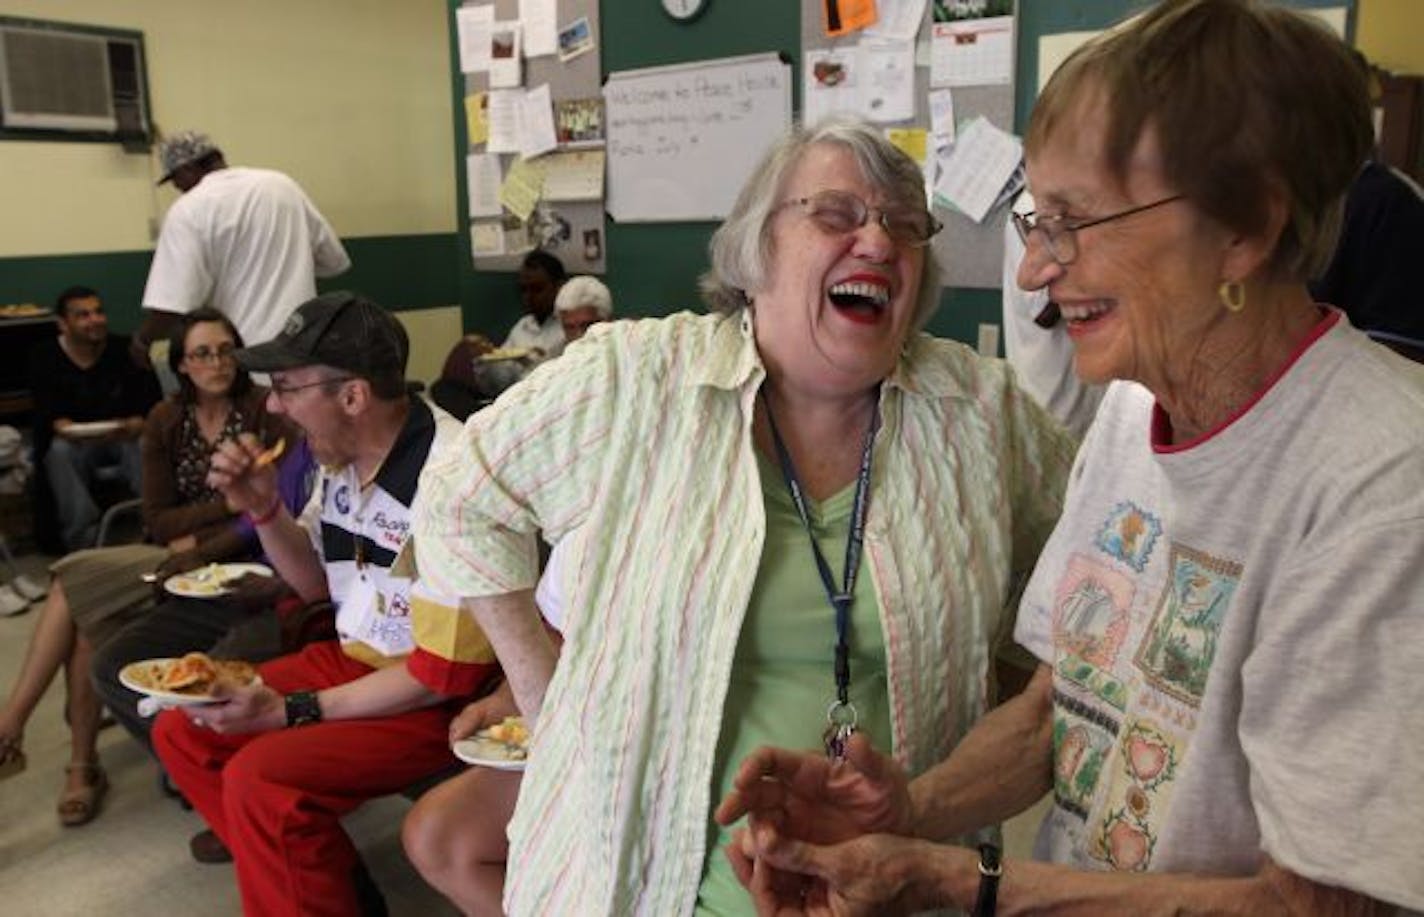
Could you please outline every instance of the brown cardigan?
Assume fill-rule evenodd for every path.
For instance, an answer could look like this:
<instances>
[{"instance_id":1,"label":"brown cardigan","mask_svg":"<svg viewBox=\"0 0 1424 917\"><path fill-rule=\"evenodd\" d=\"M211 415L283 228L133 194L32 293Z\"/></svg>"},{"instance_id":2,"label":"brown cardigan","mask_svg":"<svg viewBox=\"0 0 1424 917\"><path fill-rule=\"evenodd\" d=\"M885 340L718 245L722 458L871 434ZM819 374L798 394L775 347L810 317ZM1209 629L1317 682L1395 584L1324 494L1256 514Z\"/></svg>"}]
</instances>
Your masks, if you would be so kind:
<instances>
[{"instance_id":1,"label":"brown cardigan","mask_svg":"<svg viewBox=\"0 0 1424 917\"><path fill-rule=\"evenodd\" d=\"M178 443L185 406L180 394L173 394L157 404L147 416L141 442L143 473L142 489L143 519L150 540L161 545L190 534L198 539L197 551L204 562L231 559L251 552L250 539L233 524L237 517L227 507L221 497L195 503L183 503L177 489L176 470ZM244 418L243 431L254 433L266 446L287 434L287 424L282 418L269 414L265 407L267 389L254 385L247 394L237 399L237 405Z\"/></svg>"}]
</instances>

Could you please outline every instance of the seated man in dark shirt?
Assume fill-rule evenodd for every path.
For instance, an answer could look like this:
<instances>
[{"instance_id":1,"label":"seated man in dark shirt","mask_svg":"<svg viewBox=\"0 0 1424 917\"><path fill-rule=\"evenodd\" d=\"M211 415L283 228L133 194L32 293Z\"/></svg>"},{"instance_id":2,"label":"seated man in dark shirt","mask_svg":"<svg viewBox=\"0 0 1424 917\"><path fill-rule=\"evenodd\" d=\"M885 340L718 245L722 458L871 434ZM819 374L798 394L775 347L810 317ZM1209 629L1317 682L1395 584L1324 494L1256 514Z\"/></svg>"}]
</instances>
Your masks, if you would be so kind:
<instances>
[{"instance_id":1,"label":"seated man in dark shirt","mask_svg":"<svg viewBox=\"0 0 1424 917\"><path fill-rule=\"evenodd\" d=\"M29 384L35 407L34 449L36 464L42 467L52 493L66 551L91 546L100 514L92 493L100 468L116 468L136 496L142 475L138 440L147 411L160 397L154 374L137 368L129 358L127 338L109 333L102 302L95 290L76 286L61 292L56 304L58 337L37 345L31 353Z\"/></svg>"}]
</instances>

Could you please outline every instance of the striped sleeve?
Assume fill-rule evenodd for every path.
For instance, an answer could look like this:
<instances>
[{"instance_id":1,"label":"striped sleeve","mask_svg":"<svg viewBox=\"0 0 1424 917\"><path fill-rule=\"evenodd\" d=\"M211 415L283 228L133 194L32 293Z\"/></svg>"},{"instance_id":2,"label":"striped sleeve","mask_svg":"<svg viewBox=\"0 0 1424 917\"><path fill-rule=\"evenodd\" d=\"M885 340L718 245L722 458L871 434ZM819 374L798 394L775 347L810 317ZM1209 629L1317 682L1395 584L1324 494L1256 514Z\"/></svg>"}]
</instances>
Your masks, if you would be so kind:
<instances>
[{"instance_id":1,"label":"striped sleeve","mask_svg":"<svg viewBox=\"0 0 1424 917\"><path fill-rule=\"evenodd\" d=\"M615 342L607 335L597 335L568 350L560 359L543 364L490 407L472 416L461 433L432 455L423 472L413 530L420 543L419 562L422 579L437 593L461 598L503 594L535 587L538 573L535 534L541 530L553 542L584 519L597 493L602 464L597 458L606 449L616 407L621 360L615 359Z\"/></svg>"}]
</instances>

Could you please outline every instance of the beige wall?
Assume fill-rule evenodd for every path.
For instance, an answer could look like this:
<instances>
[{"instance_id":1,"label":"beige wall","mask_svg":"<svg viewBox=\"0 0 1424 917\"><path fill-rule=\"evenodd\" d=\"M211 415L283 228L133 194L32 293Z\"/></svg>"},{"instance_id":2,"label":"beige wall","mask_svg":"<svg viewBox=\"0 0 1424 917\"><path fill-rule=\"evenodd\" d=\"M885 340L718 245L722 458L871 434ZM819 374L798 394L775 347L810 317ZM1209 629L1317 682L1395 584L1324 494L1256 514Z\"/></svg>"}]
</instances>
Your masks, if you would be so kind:
<instances>
[{"instance_id":1,"label":"beige wall","mask_svg":"<svg viewBox=\"0 0 1424 917\"><path fill-rule=\"evenodd\" d=\"M1424 75L1424 0L1359 0L1357 11L1355 45L1376 65L1398 73Z\"/></svg>"},{"instance_id":2,"label":"beige wall","mask_svg":"<svg viewBox=\"0 0 1424 917\"><path fill-rule=\"evenodd\" d=\"M446 356L462 335L462 319L459 305L450 307L403 311L395 313L404 326L410 339L410 354L407 372L407 378L424 382L428 385L438 379Z\"/></svg>"},{"instance_id":3,"label":"beige wall","mask_svg":"<svg viewBox=\"0 0 1424 917\"><path fill-rule=\"evenodd\" d=\"M154 122L163 130L197 128L210 133L233 164L274 167L298 179L342 237L454 232L456 219L447 22L445 0L42 0L4 0L3 14L140 30L144 33ZM151 227L175 196L169 188L153 189L157 168L151 156L124 154L117 144L0 141L0 196L7 217L0 221L0 257L151 249Z\"/></svg>"}]
</instances>

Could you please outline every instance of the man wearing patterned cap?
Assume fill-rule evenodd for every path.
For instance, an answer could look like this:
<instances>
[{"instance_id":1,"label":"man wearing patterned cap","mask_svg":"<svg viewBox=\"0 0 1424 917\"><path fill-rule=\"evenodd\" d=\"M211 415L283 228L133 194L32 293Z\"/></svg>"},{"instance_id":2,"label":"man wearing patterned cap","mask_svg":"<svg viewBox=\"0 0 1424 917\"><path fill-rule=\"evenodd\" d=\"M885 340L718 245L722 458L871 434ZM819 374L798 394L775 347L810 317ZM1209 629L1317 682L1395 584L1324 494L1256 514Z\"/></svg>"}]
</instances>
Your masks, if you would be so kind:
<instances>
[{"instance_id":1,"label":"man wearing patterned cap","mask_svg":"<svg viewBox=\"0 0 1424 917\"><path fill-rule=\"evenodd\" d=\"M263 341L275 337L296 307L316 295L315 278L340 275L351 263L335 232L296 182L274 170L228 166L221 151L206 134L184 130L161 141L158 153L162 170L160 185L171 181L182 194L165 216L142 300L145 318L133 341L134 356L142 362L151 342L162 339L178 316L209 304L229 317L247 341Z\"/></svg>"}]
</instances>

